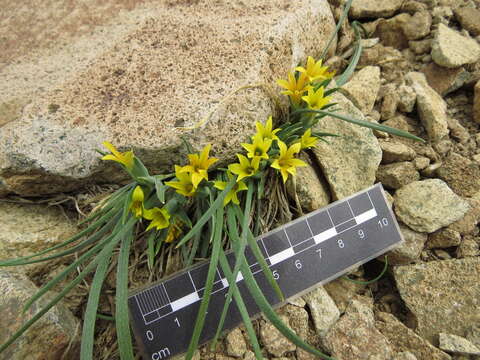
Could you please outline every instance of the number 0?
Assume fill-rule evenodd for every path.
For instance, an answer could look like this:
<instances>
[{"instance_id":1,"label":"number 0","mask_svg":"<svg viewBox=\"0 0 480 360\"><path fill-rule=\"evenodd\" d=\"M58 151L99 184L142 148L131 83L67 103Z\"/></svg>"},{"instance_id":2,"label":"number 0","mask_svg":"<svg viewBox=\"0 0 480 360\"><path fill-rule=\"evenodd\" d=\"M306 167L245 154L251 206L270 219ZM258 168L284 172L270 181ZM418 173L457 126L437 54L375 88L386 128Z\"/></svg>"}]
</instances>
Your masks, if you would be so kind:
<instances>
[{"instance_id":1,"label":"number 0","mask_svg":"<svg viewBox=\"0 0 480 360\"><path fill-rule=\"evenodd\" d=\"M146 336L149 341L152 341L154 339L153 332L150 330L149 329L146 333Z\"/></svg>"}]
</instances>

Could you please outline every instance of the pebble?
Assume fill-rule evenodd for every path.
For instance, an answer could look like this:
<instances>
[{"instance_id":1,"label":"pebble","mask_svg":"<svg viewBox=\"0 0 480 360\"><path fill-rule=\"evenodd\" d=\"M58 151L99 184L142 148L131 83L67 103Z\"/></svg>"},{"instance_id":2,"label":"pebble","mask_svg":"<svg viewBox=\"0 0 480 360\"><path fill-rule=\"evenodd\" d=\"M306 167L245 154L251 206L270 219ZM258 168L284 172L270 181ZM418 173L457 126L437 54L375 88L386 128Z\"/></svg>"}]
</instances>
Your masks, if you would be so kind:
<instances>
[{"instance_id":1,"label":"pebble","mask_svg":"<svg viewBox=\"0 0 480 360\"><path fill-rule=\"evenodd\" d=\"M471 35L476 36L480 35L480 21L479 23L480 15L480 10L475 8L467 7L459 7L454 10L455 17L460 23L462 27L468 31Z\"/></svg>"},{"instance_id":2,"label":"pebble","mask_svg":"<svg viewBox=\"0 0 480 360\"><path fill-rule=\"evenodd\" d=\"M340 312L335 303L326 290L321 286L302 297L306 302L313 320L316 332L323 338L329 330L336 322L340 316Z\"/></svg>"},{"instance_id":3,"label":"pebble","mask_svg":"<svg viewBox=\"0 0 480 360\"><path fill-rule=\"evenodd\" d=\"M380 86L380 67L376 66L366 66L366 67L357 72L342 88L342 93L348 97L365 115L372 111Z\"/></svg>"},{"instance_id":4,"label":"pebble","mask_svg":"<svg viewBox=\"0 0 480 360\"><path fill-rule=\"evenodd\" d=\"M402 6L403 0L386 0L379 2L376 0L364 0L360 1L353 1L349 14L351 19L377 18L390 17Z\"/></svg>"},{"instance_id":5,"label":"pebble","mask_svg":"<svg viewBox=\"0 0 480 360\"><path fill-rule=\"evenodd\" d=\"M398 110L405 113L409 113L413 111L416 100L416 94L413 88L409 86L405 85L400 85L397 90L398 98Z\"/></svg>"},{"instance_id":6,"label":"pebble","mask_svg":"<svg viewBox=\"0 0 480 360\"><path fill-rule=\"evenodd\" d=\"M447 248L457 246L461 243L461 236L459 232L448 228L443 228L433 233L428 236L428 241L426 245L426 249L439 248Z\"/></svg>"},{"instance_id":7,"label":"pebble","mask_svg":"<svg viewBox=\"0 0 480 360\"><path fill-rule=\"evenodd\" d=\"M246 342L242 332L239 328L234 329L234 330L227 334L226 339L225 337L226 351L227 355L235 357L242 357L247 350Z\"/></svg>"},{"instance_id":8,"label":"pebble","mask_svg":"<svg viewBox=\"0 0 480 360\"><path fill-rule=\"evenodd\" d=\"M392 141L380 140L379 142L382 149L382 163L387 164L402 161L408 161L413 160L416 154L412 148L407 145L398 142Z\"/></svg>"},{"instance_id":9,"label":"pebble","mask_svg":"<svg viewBox=\"0 0 480 360\"><path fill-rule=\"evenodd\" d=\"M440 66L430 61L421 70L425 75L429 85L440 95L444 96L464 86L472 77L471 72L466 71L464 67L451 68L451 69Z\"/></svg>"},{"instance_id":10,"label":"pebble","mask_svg":"<svg viewBox=\"0 0 480 360\"><path fill-rule=\"evenodd\" d=\"M460 244L457 249L456 253L456 257L459 258L466 258L475 257L479 256L480 252L479 247L480 238L475 238L471 236L465 236Z\"/></svg>"},{"instance_id":11,"label":"pebble","mask_svg":"<svg viewBox=\"0 0 480 360\"><path fill-rule=\"evenodd\" d=\"M439 333L439 347L443 350L452 353L466 355L480 355L480 348L479 348L466 339L462 337L456 335L444 333Z\"/></svg>"},{"instance_id":12,"label":"pebble","mask_svg":"<svg viewBox=\"0 0 480 360\"><path fill-rule=\"evenodd\" d=\"M425 243L427 240L427 234L417 232L411 229L407 226L401 223L400 222L399 227L405 241L404 243L392 250L387 253L388 257L388 263L391 265L402 265L409 264L415 262L419 259ZM384 261L384 257L383 255L377 258L381 261Z\"/></svg>"},{"instance_id":13,"label":"pebble","mask_svg":"<svg viewBox=\"0 0 480 360\"><path fill-rule=\"evenodd\" d=\"M414 159L413 162L414 165L417 170L422 170L426 168L430 164L430 160L428 157L424 157L422 156Z\"/></svg>"},{"instance_id":14,"label":"pebble","mask_svg":"<svg viewBox=\"0 0 480 360\"><path fill-rule=\"evenodd\" d=\"M455 68L467 64L474 63L480 59L480 45L473 39L464 36L442 24L439 24L436 35L432 44L432 50L431 52L432 58L438 65L449 68Z\"/></svg>"},{"instance_id":15,"label":"pebble","mask_svg":"<svg viewBox=\"0 0 480 360\"><path fill-rule=\"evenodd\" d=\"M279 357L283 356L286 352L295 351L296 346L285 338L274 325L269 322L263 322L260 329L260 335L262 342L269 353L275 356ZM289 327L288 317L281 315L278 317Z\"/></svg>"},{"instance_id":16,"label":"pebble","mask_svg":"<svg viewBox=\"0 0 480 360\"><path fill-rule=\"evenodd\" d=\"M399 162L385 165L380 165L377 171L376 175L378 180L386 187L392 189L398 189L412 182L419 180L420 176L414 165L410 162Z\"/></svg>"}]
</instances>

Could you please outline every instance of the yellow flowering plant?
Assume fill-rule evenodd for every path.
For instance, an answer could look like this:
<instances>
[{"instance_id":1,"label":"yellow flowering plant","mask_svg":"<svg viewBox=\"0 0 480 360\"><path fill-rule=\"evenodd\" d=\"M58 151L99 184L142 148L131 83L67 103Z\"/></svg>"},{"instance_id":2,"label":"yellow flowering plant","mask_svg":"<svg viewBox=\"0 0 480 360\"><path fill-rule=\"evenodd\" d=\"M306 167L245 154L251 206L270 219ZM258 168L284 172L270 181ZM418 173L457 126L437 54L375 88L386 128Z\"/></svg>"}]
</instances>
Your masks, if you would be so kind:
<instances>
[{"instance_id":1,"label":"yellow flowering plant","mask_svg":"<svg viewBox=\"0 0 480 360\"><path fill-rule=\"evenodd\" d=\"M103 285L110 269L116 264L116 288L114 317L118 341L118 352L122 360L135 359L129 324L128 297L129 261L132 249L140 248L146 256L146 265L151 272L155 271L160 251L167 247L172 251L179 248L183 267L191 266L196 258L211 258L204 292L185 359L190 360L199 342L209 304L214 278L218 267L225 273L230 284L215 336L210 345L214 347L222 331L230 300L234 300L241 315L256 358L262 360L262 352L249 314L235 281L240 271L244 276L246 287L261 310L280 332L299 347L322 359L332 359L303 341L280 320L261 291L251 273L245 257L245 248L249 247L279 299L285 299L254 238L275 224L290 220L290 212L284 184L295 175L298 168L307 164L299 158L300 153L313 148L326 137L339 135L322 132L317 128L319 118L327 116L393 134L421 140L407 133L380 125L351 118L336 111L328 111L333 105L331 96L350 77L358 61L361 45L358 37L350 66L335 79L336 86L332 86L334 74L322 61L309 56L305 65L296 67L277 83L291 103L288 121L277 120L278 127L274 127L273 117L255 123L256 133L249 136L247 142L240 144L243 151L235 155L238 161L229 163L226 168L213 167L220 161L209 154L216 148L208 143L199 152L189 151L187 165L174 165L174 173L153 176L131 149L122 153L109 142L102 143L109 152L100 151L103 160L115 162L130 175L132 182L115 191L80 223L86 228L63 243L29 256L0 261L0 266L16 266L30 264L78 254L70 264L40 289L24 306L25 311L50 290L68 277L74 277L9 339L0 346L0 353L17 340L21 335L70 291L93 273L84 317L80 355L81 360L93 360L93 346L98 309ZM235 253L235 263L232 268L225 256L228 249ZM346 16L352 0L348 0L342 19Z\"/></svg>"}]
</instances>

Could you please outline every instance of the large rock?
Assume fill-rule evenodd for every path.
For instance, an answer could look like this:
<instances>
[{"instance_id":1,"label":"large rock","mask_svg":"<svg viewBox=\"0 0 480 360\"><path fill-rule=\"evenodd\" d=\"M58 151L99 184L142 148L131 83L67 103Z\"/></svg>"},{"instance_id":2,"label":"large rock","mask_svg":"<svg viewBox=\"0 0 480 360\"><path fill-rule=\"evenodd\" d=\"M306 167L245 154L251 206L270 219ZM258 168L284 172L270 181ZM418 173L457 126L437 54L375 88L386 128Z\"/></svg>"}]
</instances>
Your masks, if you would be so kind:
<instances>
[{"instance_id":1,"label":"large rock","mask_svg":"<svg viewBox=\"0 0 480 360\"><path fill-rule=\"evenodd\" d=\"M49 41L26 57L12 56L0 72L0 86L1 102L9 103L18 98L26 98L27 106L7 107L23 110L0 128L0 178L7 190L24 195L33 195L71 190L89 181L112 181L115 167L100 161L94 150L106 139L123 150L131 148L155 171L171 170L173 164L181 162L185 151L178 136L185 135L197 150L209 142L213 143L212 154L224 160L233 156L247 136L254 132L254 121L263 121L288 105L285 98L279 106L271 89L267 86L241 87L259 83L273 85L276 79L285 78L289 70L306 60L307 55L319 56L334 28L334 21L327 0L310 0L274 2L270 0L234 2L161 0L146 2L137 8L119 12L110 10L110 23L81 35L75 32L65 39L61 36L56 45ZM28 19L44 29L51 28L41 15L52 11L52 22L59 21L55 8L32 8L30 15L12 12L11 16L19 21L9 21L2 38L7 38L11 53L15 45L29 50L21 39L12 40L21 19L28 28ZM103 2L97 17L106 17L105 9L116 8L115 1ZM70 2L65 1L70 12L82 11L84 4L72 9ZM42 36L55 38L54 34L43 31ZM87 45L95 49L85 52ZM53 29L58 31L59 27L54 22ZM48 43L53 49L45 49ZM184 129L196 126L195 130Z\"/></svg>"},{"instance_id":2,"label":"large rock","mask_svg":"<svg viewBox=\"0 0 480 360\"><path fill-rule=\"evenodd\" d=\"M349 13L350 17L355 19L372 18L388 17L393 15L401 6L403 2L402 0L386 0L379 2L376 0L354 0Z\"/></svg>"},{"instance_id":3,"label":"large rock","mask_svg":"<svg viewBox=\"0 0 480 360\"><path fill-rule=\"evenodd\" d=\"M329 184L334 199L341 199L374 184L376 171L381 161L382 153L378 141L370 129L351 124L332 117L323 117L316 126L317 131L333 133L342 136L329 138L329 144L320 141L314 150L314 154ZM363 114L344 96L338 92L333 95L332 102L338 103L339 113L361 120L365 120Z\"/></svg>"},{"instance_id":4,"label":"large rock","mask_svg":"<svg viewBox=\"0 0 480 360\"><path fill-rule=\"evenodd\" d=\"M426 340L419 336L412 330L407 327L394 316L392 314L381 312L375 313L376 320L375 325L378 330L387 338L394 348L395 351L408 351L414 354L418 360L449 360L450 356L436 348Z\"/></svg>"},{"instance_id":5,"label":"large rock","mask_svg":"<svg viewBox=\"0 0 480 360\"><path fill-rule=\"evenodd\" d=\"M397 190L394 197L394 206L395 212L399 219L410 227L415 231L431 233L460 219L469 210L469 204L453 192L443 180L435 179L428 179L430 180L416 181L411 183Z\"/></svg>"},{"instance_id":6,"label":"large rock","mask_svg":"<svg viewBox=\"0 0 480 360\"><path fill-rule=\"evenodd\" d=\"M66 218L65 214L57 207L48 207L44 205L24 204L20 204L0 202L0 260L24 256L31 255L63 242L76 233L78 229L72 221ZM44 267L46 263L41 263L19 268L20 270Z\"/></svg>"},{"instance_id":7,"label":"large rock","mask_svg":"<svg viewBox=\"0 0 480 360\"><path fill-rule=\"evenodd\" d=\"M0 355L1 359L10 359L35 360L39 359L50 360L60 359L72 340L72 346L64 358L75 358L75 354L78 353L78 341L75 337L78 322L70 312L61 304L58 304L51 309L26 332ZM5 343L22 325L33 317L52 297L49 293L32 306L27 312L22 313L22 306L38 289L31 281L21 274L0 269L0 291L2 295L0 299L0 312L2 317L0 329L0 344Z\"/></svg>"},{"instance_id":8,"label":"large rock","mask_svg":"<svg viewBox=\"0 0 480 360\"><path fill-rule=\"evenodd\" d=\"M365 360L375 358L375 356L380 359L390 359L393 354L392 347L388 341L375 327L374 314L370 307L362 302L357 300L352 300L346 312L336 324L331 329L328 333L324 341L327 349L332 353L332 357L339 360Z\"/></svg>"},{"instance_id":9,"label":"large rock","mask_svg":"<svg viewBox=\"0 0 480 360\"><path fill-rule=\"evenodd\" d=\"M424 74L417 72L411 72L407 74L406 78L417 94L417 108L421 121L424 126L431 141L436 142L448 135L448 127L446 111L448 106L438 93L429 86L427 82Z\"/></svg>"},{"instance_id":10,"label":"large rock","mask_svg":"<svg viewBox=\"0 0 480 360\"><path fill-rule=\"evenodd\" d=\"M417 325L416 330L418 334L434 344L438 344L438 333L443 332L464 337L465 332L472 326L480 321L480 314L478 310L480 306L480 284L478 280L480 276L480 258L467 258L469 259L435 261L421 264L401 266L394 268L394 275L400 295L406 305L416 318Z\"/></svg>"},{"instance_id":11,"label":"large rock","mask_svg":"<svg viewBox=\"0 0 480 360\"><path fill-rule=\"evenodd\" d=\"M480 45L475 40L462 35L443 24L439 24L437 32L432 45L432 50L431 52L432 58L438 65L449 68L453 68L476 62L480 59Z\"/></svg>"},{"instance_id":12,"label":"large rock","mask_svg":"<svg viewBox=\"0 0 480 360\"><path fill-rule=\"evenodd\" d=\"M358 72L343 86L341 91L365 114L371 113L380 88L380 67L376 66L367 66Z\"/></svg>"}]
</instances>

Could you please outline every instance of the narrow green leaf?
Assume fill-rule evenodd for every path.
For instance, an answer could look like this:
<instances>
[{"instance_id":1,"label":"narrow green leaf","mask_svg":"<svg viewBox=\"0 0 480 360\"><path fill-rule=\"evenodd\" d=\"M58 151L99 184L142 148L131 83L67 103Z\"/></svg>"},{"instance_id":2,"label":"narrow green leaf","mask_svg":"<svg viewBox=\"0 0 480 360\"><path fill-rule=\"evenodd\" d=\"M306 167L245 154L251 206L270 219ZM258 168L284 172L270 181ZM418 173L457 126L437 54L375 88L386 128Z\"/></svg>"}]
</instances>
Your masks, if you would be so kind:
<instances>
[{"instance_id":1,"label":"narrow green leaf","mask_svg":"<svg viewBox=\"0 0 480 360\"><path fill-rule=\"evenodd\" d=\"M221 206L223 209L223 201L225 197L228 193L233 187L235 185L236 179L231 179L227 184L226 188L221 192L213 203L210 207L204 214L196 223L192 229L188 232L176 246L177 248L184 244L198 232L200 231L203 226L217 209Z\"/></svg>"},{"instance_id":2,"label":"narrow green leaf","mask_svg":"<svg viewBox=\"0 0 480 360\"><path fill-rule=\"evenodd\" d=\"M156 231L151 231L147 238L147 261L149 269L150 270L152 270L154 264L155 252L155 243L156 235L157 235Z\"/></svg>"},{"instance_id":3,"label":"narrow green leaf","mask_svg":"<svg viewBox=\"0 0 480 360\"><path fill-rule=\"evenodd\" d=\"M337 118L350 123L380 131L386 132L390 134L403 137L422 142L426 141L422 139L405 131L383 125L376 123L371 122L362 120L354 119L346 115L320 110L303 109L296 112L301 113L317 113L326 115Z\"/></svg>"},{"instance_id":4,"label":"narrow green leaf","mask_svg":"<svg viewBox=\"0 0 480 360\"><path fill-rule=\"evenodd\" d=\"M104 280L110 263L111 253L107 255L100 260L90 287L88 299L82 328L82 332L80 356L80 360L89 360L93 359L94 334L95 330L95 326L100 295Z\"/></svg>"},{"instance_id":5,"label":"narrow green leaf","mask_svg":"<svg viewBox=\"0 0 480 360\"><path fill-rule=\"evenodd\" d=\"M191 360L196 349L202 332L213 286L214 279L216 274L218 262L221 250L221 246L223 223L224 208L222 203L222 206L218 207L216 214L216 224L213 241L213 248L206 281L205 288L195 323L192 336L185 358L187 360Z\"/></svg>"},{"instance_id":6,"label":"narrow green leaf","mask_svg":"<svg viewBox=\"0 0 480 360\"><path fill-rule=\"evenodd\" d=\"M222 269L227 279L229 286L233 287L233 296L236 302L237 308L240 313L252 346L257 360L262 360L263 358L256 334L247 309L241 295L240 291L239 291L232 273L225 253L221 250L219 261ZM214 346L214 341L212 341L212 346Z\"/></svg>"},{"instance_id":7,"label":"narrow green leaf","mask_svg":"<svg viewBox=\"0 0 480 360\"><path fill-rule=\"evenodd\" d=\"M332 34L328 42L321 55L321 59L325 59L326 56L330 47L335 39L337 35L339 30L348 14L351 5L353 0L349 0L345 5L345 7L339 20L336 26L335 30Z\"/></svg>"},{"instance_id":8,"label":"narrow green leaf","mask_svg":"<svg viewBox=\"0 0 480 360\"><path fill-rule=\"evenodd\" d=\"M344 280L345 279L351 282L362 285L368 285L376 282L381 279L386 272L388 268L388 258L389 257L385 256L385 262L384 267L382 271L378 276L371 280L367 281L362 281L351 279L348 276L344 276Z\"/></svg>"},{"instance_id":9,"label":"narrow green leaf","mask_svg":"<svg viewBox=\"0 0 480 360\"><path fill-rule=\"evenodd\" d=\"M155 185L156 195L159 201L163 204L165 203L165 193L168 188L166 185L164 185L162 181L156 177L155 178Z\"/></svg>"},{"instance_id":10,"label":"narrow green leaf","mask_svg":"<svg viewBox=\"0 0 480 360\"><path fill-rule=\"evenodd\" d=\"M114 248L120 240L122 236L115 236L103 249L84 269L78 276L64 287L62 291L49 302L37 313L9 338L5 343L0 346L0 354L9 346L17 340L23 333L46 313L66 295L70 290L81 282L89 273L93 271L102 257L109 253L111 254ZM124 226L132 228L135 223L134 218L134 220L129 222Z\"/></svg>"},{"instance_id":11,"label":"narrow green leaf","mask_svg":"<svg viewBox=\"0 0 480 360\"><path fill-rule=\"evenodd\" d=\"M123 234L121 243L117 269L116 284L116 297L115 301L116 305L115 320L120 358L123 360L133 360L134 358L132 341L129 322L128 297L128 267L130 251L130 246L133 241L133 234L130 232Z\"/></svg>"},{"instance_id":12,"label":"narrow green leaf","mask_svg":"<svg viewBox=\"0 0 480 360\"><path fill-rule=\"evenodd\" d=\"M121 222L123 224L125 224L130 213L130 206L134 189L133 187L127 194L125 197L123 207L123 212Z\"/></svg>"}]
</instances>

